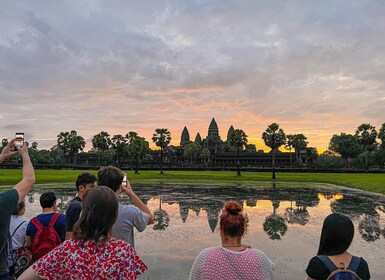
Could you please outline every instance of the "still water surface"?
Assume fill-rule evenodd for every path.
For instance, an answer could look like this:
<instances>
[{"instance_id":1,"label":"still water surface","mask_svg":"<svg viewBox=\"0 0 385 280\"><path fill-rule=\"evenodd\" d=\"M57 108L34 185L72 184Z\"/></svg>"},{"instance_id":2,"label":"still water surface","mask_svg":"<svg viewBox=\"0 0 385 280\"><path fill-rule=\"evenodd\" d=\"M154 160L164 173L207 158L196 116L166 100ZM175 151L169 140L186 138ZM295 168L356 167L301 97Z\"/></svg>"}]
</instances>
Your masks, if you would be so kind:
<instances>
[{"instance_id":1,"label":"still water surface","mask_svg":"<svg viewBox=\"0 0 385 280\"><path fill-rule=\"evenodd\" d=\"M135 185L134 190L149 207L157 220L142 233L135 232L136 248L139 254L150 268L140 279L187 279L192 264L197 254L205 247L220 245L220 239L218 229L218 220L223 204L232 199L240 202L249 218L249 226L244 242L267 253L276 265L275 274L277 280L306 279L305 269L310 258L316 254L323 220L329 213L336 212L348 215L354 222L356 234L350 252L362 256L369 262L372 279L385 279L385 196L358 191L327 186L285 188L273 187L221 187L168 185L154 186L143 186ZM29 194L26 200L27 207L26 220L40 213L39 198L42 191L36 191ZM62 189L52 186L58 197L58 210L64 213L68 204L76 194L75 190ZM121 197L121 203L130 203L128 199Z\"/></svg>"}]
</instances>

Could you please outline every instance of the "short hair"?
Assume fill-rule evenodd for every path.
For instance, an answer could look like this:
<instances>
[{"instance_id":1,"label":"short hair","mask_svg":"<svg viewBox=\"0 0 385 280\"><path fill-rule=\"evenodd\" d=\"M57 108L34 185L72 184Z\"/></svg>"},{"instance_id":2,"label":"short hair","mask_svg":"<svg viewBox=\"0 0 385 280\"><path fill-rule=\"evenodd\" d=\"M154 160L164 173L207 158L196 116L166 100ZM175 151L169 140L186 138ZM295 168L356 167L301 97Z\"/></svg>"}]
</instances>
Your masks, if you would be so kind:
<instances>
[{"instance_id":1,"label":"short hair","mask_svg":"<svg viewBox=\"0 0 385 280\"><path fill-rule=\"evenodd\" d=\"M19 215L20 211L24 209L25 209L26 205L25 206L25 202L24 200L20 202L19 202L15 210L12 214L13 215Z\"/></svg>"},{"instance_id":2,"label":"short hair","mask_svg":"<svg viewBox=\"0 0 385 280\"><path fill-rule=\"evenodd\" d=\"M124 172L118 168L114 166L106 166L101 168L100 168L98 172L98 185L101 186L106 186L113 190L115 193L121 185L124 178Z\"/></svg>"},{"instance_id":3,"label":"short hair","mask_svg":"<svg viewBox=\"0 0 385 280\"><path fill-rule=\"evenodd\" d=\"M90 173L86 172L82 173L77 177L76 184L76 188L78 192L79 190L80 185L82 185L84 186L88 184L93 183L97 181L96 176Z\"/></svg>"},{"instance_id":4,"label":"short hair","mask_svg":"<svg viewBox=\"0 0 385 280\"><path fill-rule=\"evenodd\" d=\"M242 212L242 208L239 203L234 201L231 201L226 203L222 211L220 218L220 230L222 234L233 237L242 237L246 233L248 224L248 220L247 215Z\"/></svg>"},{"instance_id":5,"label":"short hair","mask_svg":"<svg viewBox=\"0 0 385 280\"><path fill-rule=\"evenodd\" d=\"M54 192L44 192L40 197L40 204L43 209L53 207L54 204L57 199L57 198Z\"/></svg>"},{"instance_id":6,"label":"short hair","mask_svg":"<svg viewBox=\"0 0 385 280\"><path fill-rule=\"evenodd\" d=\"M346 251L350 246L354 236L354 226L350 218L344 215L337 213L333 213L325 218L322 229L319 248L317 255L324 255L331 256L340 254Z\"/></svg>"},{"instance_id":7,"label":"short hair","mask_svg":"<svg viewBox=\"0 0 385 280\"><path fill-rule=\"evenodd\" d=\"M74 226L74 239L91 240L98 242L103 242L108 240L112 227L116 220L118 213L118 202L116 194L109 188L105 186L99 186L94 188L93 188L86 192L82 200L82 210L81 215L78 221Z\"/></svg>"}]
</instances>

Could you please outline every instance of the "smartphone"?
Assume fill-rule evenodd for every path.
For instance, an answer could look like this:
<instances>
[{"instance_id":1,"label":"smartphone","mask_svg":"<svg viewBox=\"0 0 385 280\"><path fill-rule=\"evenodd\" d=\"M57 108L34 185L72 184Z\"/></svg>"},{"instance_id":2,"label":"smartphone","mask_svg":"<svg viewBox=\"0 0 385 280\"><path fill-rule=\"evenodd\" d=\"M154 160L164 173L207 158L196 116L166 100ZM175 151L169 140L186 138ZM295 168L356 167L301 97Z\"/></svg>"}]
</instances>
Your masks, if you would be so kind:
<instances>
[{"instance_id":1,"label":"smartphone","mask_svg":"<svg viewBox=\"0 0 385 280\"><path fill-rule=\"evenodd\" d=\"M124 176L121 186L123 187L127 187L127 175L124 175Z\"/></svg>"},{"instance_id":2,"label":"smartphone","mask_svg":"<svg viewBox=\"0 0 385 280\"><path fill-rule=\"evenodd\" d=\"M15 137L14 145L14 149L17 150L24 145L24 133L18 132L16 132Z\"/></svg>"}]
</instances>

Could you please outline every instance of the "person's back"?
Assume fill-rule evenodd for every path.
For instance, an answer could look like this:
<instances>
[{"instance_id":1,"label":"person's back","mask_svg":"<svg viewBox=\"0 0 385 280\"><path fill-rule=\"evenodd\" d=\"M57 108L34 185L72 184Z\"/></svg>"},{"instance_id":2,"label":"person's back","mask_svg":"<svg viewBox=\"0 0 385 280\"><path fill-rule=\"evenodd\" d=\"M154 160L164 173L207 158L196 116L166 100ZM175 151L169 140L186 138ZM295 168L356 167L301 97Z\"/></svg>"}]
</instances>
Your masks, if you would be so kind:
<instances>
[{"instance_id":1,"label":"person's back","mask_svg":"<svg viewBox=\"0 0 385 280\"><path fill-rule=\"evenodd\" d=\"M242 251L237 252L221 247L211 247L203 250L201 252L196 259L190 273L190 279L193 280L203 279L208 280L214 280L218 279L225 280L241 279L246 280L253 280L257 279L264 280L273 280L273 271L272 269L273 265L269 258L262 251L255 249L247 248Z\"/></svg>"},{"instance_id":2,"label":"person's back","mask_svg":"<svg viewBox=\"0 0 385 280\"><path fill-rule=\"evenodd\" d=\"M231 201L225 204L220 217L220 233L222 246L206 248L202 250L195 260L191 268L189 280L212 280L216 279L227 280L239 279L250 280L273 280L274 263L270 260L264 252L256 249L251 249L249 245L242 244L242 239L247 230L248 220L247 215L243 213L241 205L237 202Z\"/></svg>"},{"instance_id":3,"label":"person's back","mask_svg":"<svg viewBox=\"0 0 385 280\"><path fill-rule=\"evenodd\" d=\"M319 248L316 256L311 259L306 269L308 280L325 280L340 267L348 268L354 272L363 280L369 280L370 278L369 268L367 262L362 258L354 256L347 251L353 241L354 233L354 226L349 217L338 213L333 213L325 218L322 229ZM350 279L354 279L354 274L344 273L346 277L350 276Z\"/></svg>"},{"instance_id":4,"label":"person's back","mask_svg":"<svg viewBox=\"0 0 385 280\"><path fill-rule=\"evenodd\" d=\"M66 232L65 223L65 215L56 212L56 195L52 192L46 192L41 195L40 199L40 203L43 209L43 213L31 219L27 227L26 235L27 237L27 244L32 250L32 254L35 260L41 257L50 250L51 250L65 240L65 230Z\"/></svg>"},{"instance_id":5,"label":"person's back","mask_svg":"<svg viewBox=\"0 0 385 280\"><path fill-rule=\"evenodd\" d=\"M118 216L112 230L112 236L118 239L124 240L130 243L135 249L134 238L134 226L139 232L143 231L147 225L153 223L153 215L149 209L139 198L133 191L129 182L121 170L113 166L109 166L103 167L98 171L98 186L106 186L112 190L117 195L123 192L131 199L133 205L125 205L119 204Z\"/></svg>"},{"instance_id":6,"label":"person's back","mask_svg":"<svg viewBox=\"0 0 385 280\"><path fill-rule=\"evenodd\" d=\"M124 240L131 244L135 248L134 237L134 228L141 232L145 229L148 223L148 215L142 211L137 207L133 205L127 205L119 204L119 208L117 220L113 226L112 232L112 236L118 239Z\"/></svg>"}]
</instances>

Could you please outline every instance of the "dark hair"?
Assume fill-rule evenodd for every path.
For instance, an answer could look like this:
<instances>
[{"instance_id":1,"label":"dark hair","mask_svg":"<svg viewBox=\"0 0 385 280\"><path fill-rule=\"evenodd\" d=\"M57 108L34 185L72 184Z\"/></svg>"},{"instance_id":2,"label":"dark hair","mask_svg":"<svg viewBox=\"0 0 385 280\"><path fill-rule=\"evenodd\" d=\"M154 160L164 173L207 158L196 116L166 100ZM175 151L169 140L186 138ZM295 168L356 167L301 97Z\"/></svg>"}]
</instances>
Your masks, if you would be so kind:
<instances>
[{"instance_id":1,"label":"dark hair","mask_svg":"<svg viewBox=\"0 0 385 280\"><path fill-rule=\"evenodd\" d=\"M242 208L239 203L234 201L231 201L226 203L223 209L222 213L220 217L220 231L225 235L233 237L239 236L242 237L245 233L247 229L248 220L246 215L242 212Z\"/></svg>"},{"instance_id":2,"label":"dark hair","mask_svg":"<svg viewBox=\"0 0 385 280\"><path fill-rule=\"evenodd\" d=\"M82 210L81 215L78 221L74 226L74 235L75 239L90 240L103 242L108 240L113 225L117 217L118 211L118 202L116 194L109 188L105 186L99 186L93 188L86 192L82 200Z\"/></svg>"},{"instance_id":3,"label":"dark hair","mask_svg":"<svg viewBox=\"0 0 385 280\"><path fill-rule=\"evenodd\" d=\"M344 215L337 213L333 213L326 217L324 221L321 236L319 248L317 255L326 255L331 256L340 254L346 251L349 247L353 239L354 235L354 226L350 218Z\"/></svg>"},{"instance_id":4,"label":"dark hair","mask_svg":"<svg viewBox=\"0 0 385 280\"><path fill-rule=\"evenodd\" d=\"M55 193L51 192L44 192L40 197L40 204L43 209L53 207L54 204L57 199Z\"/></svg>"},{"instance_id":5,"label":"dark hair","mask_svg":"<svg viewBox=\"0 0 385 280\"><path fill-rule=\"evenodd\" d=\"M19 202L15 210L12 214L13 215L19 215L19 214L22 209L25 209L26 206L24 200L20 202Z\"/></svg>"},{"instance_id":6,"label":"dark hair","mask_svg":"<svg viewBox=\"0 0 385 280\"><path fill-rule=\"evenodd\" d=\"M118 189L120 185L121 186L124 176L124 172L118 168L114 166L107 166L99 169L98 174L98 185L101 186L106 186L113 190L115 193Z\"/></svg>"},{"instance_id":7,"label":"dark hair","mask_svg":"<svg viewBox=\"0 0 385 280\"><path fill-rule=\"evenodd\" d=\"M80 185L85 186L88 184L93 183L97 181L96 176L90 173L86 172L82 173L77 177L76 183L76 187L77 191L79 191L79 187Z\"/></svg>"}]
</instances>

